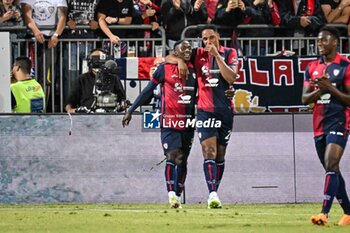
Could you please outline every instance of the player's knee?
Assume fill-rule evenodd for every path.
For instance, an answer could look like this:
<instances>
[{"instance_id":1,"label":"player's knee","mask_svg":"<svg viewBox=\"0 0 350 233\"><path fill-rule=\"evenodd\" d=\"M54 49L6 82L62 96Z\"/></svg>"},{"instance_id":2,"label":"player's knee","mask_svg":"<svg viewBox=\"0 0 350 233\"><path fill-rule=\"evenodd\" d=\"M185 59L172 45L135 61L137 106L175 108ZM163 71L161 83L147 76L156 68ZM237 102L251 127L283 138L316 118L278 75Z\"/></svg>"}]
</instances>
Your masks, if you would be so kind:
<instances>
[{"instance_id":1,"label":"player's knee","mask_svg":"<svg viewBox=\"0 0 350 233\"><path fill-rule=\"evenodd\" d=\"M166 157L168 161L170 161L175 164L176 159L176 155L173 153L169 153L165 155L167 156Z\"/></svg>"},{"instance_id":2,"label":"player's knee","mask_svg":"<svg viewBox=\"0 0 350 233\"><path fill-rule=\"evenodd\" d=\"M223 163L221 162L225 161L225 156L220 156L218 154L215 161L218 163Z\"/></svg>"},{"instance_id":3,"label":"player's knee","mask_svg":"<svg viewBox=\"0 0 350 233\"><path fill-rule=\"evenodd\" d=\"M326 172L339 172L339 163L338 161L333 159L328 159L330 160L326 160L324 165Z\"/></svg>"},{"instance_id":4,"label":"player's knee","mask_svg":"<svg viewBox=\"0 0 350 233\"><path fill-rule=\"evenodd\" d=\"M205 159L213 159L215 160L217 155L216 150L213 146L203 146L203 154Z\"/></svg>"},{"instance_id":5,"label":"player's knee","mask_svg":"<svg viewBox=\"0 0 350 233\"><path fill-rule=\"evenodd\" d=\"M219 147L217 152L216 159L217 163L219 161L224 161L225 159L225 154L226 150L220 149L220 147Z\"/></svg>"},{"instance_id":6,"label":"player's knee","mask_svg":"<svg viewBox=\"0 0 350 233\"><path fill-rule=\"evenodd\" d=\"M168 161L170 161L174 163L175 165L179 165L180 166L186 164L187 160L186 162L186 157L184 155L181 150L174 150L170 152L166 155Z\"/></svg>"},{"instance_id":7,"label":"player's knee","mask_svg":"<svg viewBox=\"0 0 350 233\"><path fill-rule=\"evenodd\" d=\"M178 166L185 166L187 163L187 155L186 157L183 153L179 153L176 158L175 160L175 164Z\"/></svg>"}]
</instances>

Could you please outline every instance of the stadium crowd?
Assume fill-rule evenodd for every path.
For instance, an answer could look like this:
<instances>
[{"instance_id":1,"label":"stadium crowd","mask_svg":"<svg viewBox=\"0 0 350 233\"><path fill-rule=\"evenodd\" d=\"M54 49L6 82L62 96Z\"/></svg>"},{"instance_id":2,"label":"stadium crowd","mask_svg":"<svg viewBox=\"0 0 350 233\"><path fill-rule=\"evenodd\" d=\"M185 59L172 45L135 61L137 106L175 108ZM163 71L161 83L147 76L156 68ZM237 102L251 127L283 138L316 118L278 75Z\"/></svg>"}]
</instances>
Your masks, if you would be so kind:
<instances>
[{"instance_id":1,"label":"stadium crowd","mask_svg":"<svg viewBox=\"0 0 350 233\"><path fill-rule=\"evenodd\" d=\"M294 1L272 0L146 0L66 0L45 1L39 0L2 0L0 4L0 22L2 26L27 25L28 33L18 32L11 33L13 38L22 38L34 36L39 43L43 43L45 38L49 40L49 47L56 47L58 38L79 38L83 39L94 38L108 38L112 44L120 44L123 38L146 38L159 37L158 26L163 26L166 32L167 44L171 49L175 41L179 40L182 32L187 26L207 23L231 27L230 31L225 29L220 32L222 36L230 36L234 39L238 37L309 36L316 36L320 28L325 24L343 24L345 29L347 25L346 36L350 33L349 25L350 9L350 0L304 0ZM153 25L151 30L133 32L117 29L109 29L110 25L143 25ZM281 26L248 30L236 29L240 25L260 25ZM40 30L41 25L49 25L56 26L56 30ZM185 37L199 37L198 31L188 31ZM75 29L79 25L89 25L89 29ZM150 44L147 44L147 50L152 49ZM239 46L233 41L232 46ZM67 24L68 29L64 29ZM245 48L241 48L244 53Z\"/></svg>"}]
</instances>

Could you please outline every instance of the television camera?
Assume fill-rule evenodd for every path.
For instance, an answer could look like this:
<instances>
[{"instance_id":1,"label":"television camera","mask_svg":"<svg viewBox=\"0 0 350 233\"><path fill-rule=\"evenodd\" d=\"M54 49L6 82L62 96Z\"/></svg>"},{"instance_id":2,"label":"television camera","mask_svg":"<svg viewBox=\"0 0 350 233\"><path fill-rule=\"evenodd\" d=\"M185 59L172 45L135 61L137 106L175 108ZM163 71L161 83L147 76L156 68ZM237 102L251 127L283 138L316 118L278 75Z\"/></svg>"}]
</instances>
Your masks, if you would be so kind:
<instances>
[{"instance_id":1,"label":"television camera","mask_svg":"<svg viewBox=\"0 0 350 233\"><path fill-rule=\"evenodd\" d=\"M101 56L91 56L88 61L89 67L95 74L95 83L93 92L94 96L94 101L89 111L98 112L120 112L124 110L124 105L130 102L123 100L118 102L117 96L113 92L117 79L119 78L118 75L120 69L115 61L111 59L106 55Z\"/></svg>"}]
</instances>

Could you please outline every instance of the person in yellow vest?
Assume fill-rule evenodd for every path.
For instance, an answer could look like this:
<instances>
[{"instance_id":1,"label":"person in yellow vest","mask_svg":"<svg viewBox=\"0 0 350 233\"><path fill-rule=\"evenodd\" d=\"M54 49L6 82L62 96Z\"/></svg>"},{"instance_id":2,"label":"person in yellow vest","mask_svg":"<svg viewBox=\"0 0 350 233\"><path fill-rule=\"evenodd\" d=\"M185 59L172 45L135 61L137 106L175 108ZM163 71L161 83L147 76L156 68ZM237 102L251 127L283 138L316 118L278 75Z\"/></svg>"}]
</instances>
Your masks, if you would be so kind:
<instances>
[{"instance_id":1,"label":"person in yellow vest","mask_svg":"<svg viewBox=\"0 0 350 233\"><path fill-rule=\"evenodd\" d=\"M12 76L18 81L11 84L11 100L12 108L13 112L18 113L36 113L45 111L45 95L42 87L36 80L31 78L31 60L27 57L17 57L14 62L12 70Z\"/></svg>"}]
</instances>

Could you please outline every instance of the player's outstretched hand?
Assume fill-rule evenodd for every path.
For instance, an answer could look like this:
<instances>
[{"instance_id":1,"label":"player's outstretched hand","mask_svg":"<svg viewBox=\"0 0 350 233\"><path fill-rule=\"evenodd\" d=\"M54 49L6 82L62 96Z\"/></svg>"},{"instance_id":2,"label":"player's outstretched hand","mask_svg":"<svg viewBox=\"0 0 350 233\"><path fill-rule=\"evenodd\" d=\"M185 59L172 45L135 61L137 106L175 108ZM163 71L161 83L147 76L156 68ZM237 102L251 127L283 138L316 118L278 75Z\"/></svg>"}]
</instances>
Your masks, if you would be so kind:
<instances>
[{"instance_id":1,"label":"player's outstretched hand","mask_svg":"<svg viewBox=\"0 0 350 233\"><path fill-rule=\"evenodd\" d=\"M122 120L122 123L123 127L128 126L130 121L131 121L132 117L132 114L130 112L126 112Z\"/></svg>"}]
</instances>

